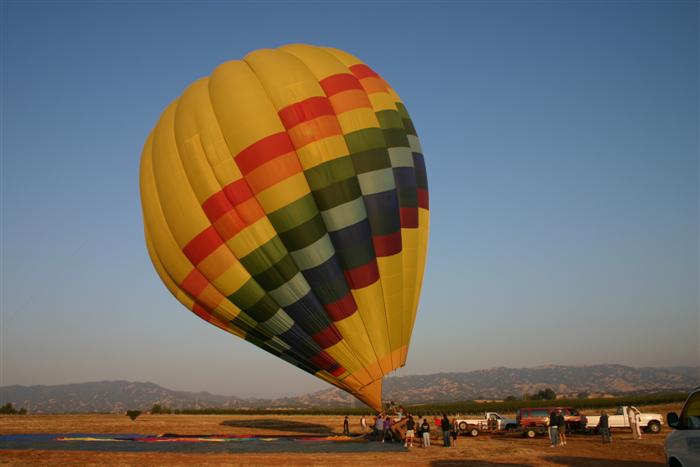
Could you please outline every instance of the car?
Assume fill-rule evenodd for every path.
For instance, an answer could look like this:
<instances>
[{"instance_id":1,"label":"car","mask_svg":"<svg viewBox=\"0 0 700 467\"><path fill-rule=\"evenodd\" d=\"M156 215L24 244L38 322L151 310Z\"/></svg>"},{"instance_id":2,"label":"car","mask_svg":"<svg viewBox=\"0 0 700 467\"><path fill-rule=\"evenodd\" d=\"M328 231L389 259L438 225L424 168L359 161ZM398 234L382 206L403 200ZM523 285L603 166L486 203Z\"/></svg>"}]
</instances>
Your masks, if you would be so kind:
<instances>
[{"instance_id":1,"label":"car","mask_svg":"<svg viewBox=\"0 0 700 467\"><path fill-rule=\"evenodd\" d=\"M680 416L674 412L667 413L667 422L669 427L674 430L666 437L664 448L667 463L669 467L691 467L700 466L700 386L690 393L683 406Z\"/></svg>"},{"instance_id":2,"label":"car","mask_svg":"<svg viewBox=\"0 0 700 467\"><path fill-rule=\"evenodd\" d=\"M576 409L572 407L546 407L544 408L520 408L516 413L516 420L520 429L523 430L524 435L531 438L539 434L545 433L548 425L550 415L553 411L560 410L563 412L565 420L567 432L581 431L585 429L587 422L587 418Z\"/></svg>"}]
</instances>

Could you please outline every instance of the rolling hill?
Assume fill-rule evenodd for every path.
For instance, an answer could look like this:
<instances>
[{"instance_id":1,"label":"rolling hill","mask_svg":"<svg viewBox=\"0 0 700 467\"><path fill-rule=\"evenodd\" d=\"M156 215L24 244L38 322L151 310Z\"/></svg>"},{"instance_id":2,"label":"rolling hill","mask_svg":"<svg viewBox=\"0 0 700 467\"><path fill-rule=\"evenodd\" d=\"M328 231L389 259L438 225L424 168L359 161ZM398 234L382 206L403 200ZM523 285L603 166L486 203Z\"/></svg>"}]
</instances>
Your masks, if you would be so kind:
<instances>
[{"instance_id":1,"label":"rolling hill","mask_svg":"<svg viewBox=\"0 0 700 467\"><path fill-rule=\"evenodd\" d=\"M390 377L385 380L383 399L403 403L418 403L488 399L502 399L508 396L520 397L550 387L559 395L576 395L583 392L593 395L665 392L688 389L700 385L700 367L636 368L618 365L568 366L549 365L535 368L497 368L467 372ZM271 399L243 398L200 392L174 391L150 382L103 381L49 386L0 386L0 404L11 402L16 408L25 407L30 413L48 413L123 412L128 409L148 410L155 404L174 409L191 408L292 408L361 406L350 396L334 387L302 396Z\"/></svg>"}]
</instances>

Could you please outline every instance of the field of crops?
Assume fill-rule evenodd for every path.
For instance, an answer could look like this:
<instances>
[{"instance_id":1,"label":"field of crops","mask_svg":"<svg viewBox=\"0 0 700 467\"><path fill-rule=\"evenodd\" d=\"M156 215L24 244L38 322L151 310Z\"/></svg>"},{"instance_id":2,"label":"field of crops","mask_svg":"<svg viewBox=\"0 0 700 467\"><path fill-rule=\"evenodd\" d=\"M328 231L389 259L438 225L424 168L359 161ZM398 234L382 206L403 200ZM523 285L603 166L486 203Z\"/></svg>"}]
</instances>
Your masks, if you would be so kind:
<instances>
[{"instance_id":1,"label":"field of crops","mask_svg":"<svg viewBox=\"0 0 700 467\"><path fill-rule=\"evenodd\" d=\"M486 411L493 411L501 413L511 413L522 407L540 407L569 406L581 409L602 409L625 405L643 406L678 403L683 403L688 393L682 393L672 393L604 398L567 399L545 400L525 400L482 402L467 401L459 402L438 402L430 404L412 405L408 404L404 406L410 413L425 415L435 415L443 413L449 413L474 414ZM297 409L211 409L186 409L174 412L189 415L263 414L280 415L374 415L370 408L319 408Z\"/></svg>"}]
</instances>

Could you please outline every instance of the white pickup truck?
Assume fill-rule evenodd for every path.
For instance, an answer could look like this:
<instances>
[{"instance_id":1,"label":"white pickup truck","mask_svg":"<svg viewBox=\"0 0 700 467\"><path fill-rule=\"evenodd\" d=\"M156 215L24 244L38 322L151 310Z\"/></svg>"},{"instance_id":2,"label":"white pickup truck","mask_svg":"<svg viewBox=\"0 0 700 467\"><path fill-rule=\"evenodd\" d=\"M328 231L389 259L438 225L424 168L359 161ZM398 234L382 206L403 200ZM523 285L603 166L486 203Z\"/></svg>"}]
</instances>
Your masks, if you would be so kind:
<instances>
[{"instance_id":1,"label":"white pickup truck","mask_svg":"<svg viewBox=\"0 0 700 467\"><path fill-rule=\"evenodd\" d=\"M457 417L456 420L457 425L460 431L465 432L473 436L478 436L479 433L483 431L497 431L513 429L517 427L517 421L514 419L507 419L495 412L485 412L483 416L478 418L465 418Z\"/></svg>"},{"instance_id":2,"label":"white pickup truck","mask_svg":"<svg viewBox=\"0 0 700 467\"><path fill-rule=\"evenodd\" d=\"M649 413L638 413L637 418L640 428L652 433L659 433L663 424L663 418L661 414ZM618 406L615 414L608 416L608 420L609 428L630 428L628 414L630 409L637 409L632 406ZM600 415L587 415L587 429L595 429L599 423Z\"/></svg>"}]
</instances>

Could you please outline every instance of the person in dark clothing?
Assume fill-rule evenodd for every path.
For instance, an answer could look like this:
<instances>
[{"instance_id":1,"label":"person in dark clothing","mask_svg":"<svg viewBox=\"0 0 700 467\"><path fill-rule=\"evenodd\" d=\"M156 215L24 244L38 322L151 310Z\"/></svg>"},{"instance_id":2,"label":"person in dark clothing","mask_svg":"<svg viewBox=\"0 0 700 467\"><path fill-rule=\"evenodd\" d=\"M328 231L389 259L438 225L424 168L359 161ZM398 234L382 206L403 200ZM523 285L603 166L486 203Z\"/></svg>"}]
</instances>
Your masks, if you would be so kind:
<instances>
[{"instance_id":1,"label":"person in dark clothing","mask_svg":"<svg viewBox=\"0 0 700 467\"><path fill-rule=\"evenodd\" d=\"M441 426L443 437L443 443L444 447L450 447L450 440L451 436L450 429L451 424L445 413L443 417L441 421Z\"/></svg>"},{"instance_id":2,"label":"person in dark clothing","mask_svg":"<svg viewBox=\"0 0 700 467\"><path fill-rule=\"evenodd\" d=\"M376 441L381 441L381 437L383 433L383 422L381 414L380 414L375 418L373 426L373 440Z\"/></svg>"},{"instance_id":3,"label":"person in dark clothing","mask_svg":"<svg viewBox=\"0 0 700 467\"><path fill-rule=\"evenodd\" d=\"M431 447L430 446L430 426L427 420L427 418L423 418L423 421L421 425L422 441L423 439L422 446L422 447L427 448Z\"/></svg>"},{"instance_id":4,"label":"person in dark clothing","mask_svg":"<svg viewBox=\"0 0 700 467\"><path fill-rule=\"evenodd\" d=\"M602 442L605 444L611 443L611 436L609 426L609 422L607 413L605 411L601 411L601 414L598 425L597 427L602 438Z\"/></svg>"},{"instance_id":5,"label":"person in dark clothing","mask_svg":"<svg viewBox=\"0 0 700 467\"><path fill-rule=\"evenodd\" d=\"M498 421L496 418L495 414L490 414L488 418L487 423L488 429L492 431L496 431L498 427Z\"/></svg>"},{"instance_id":6,"label":"person in dark clothing","mask_svg":"<svg viewBox=\"0 0 700 467\"><path fill-rule=\"evenodd\" d=\"M548 423L549 427L550 443L550 447L556 447L559 443L558 428L559 422L559 418L557 413L554 409L550 413Z\"/></svg>"},{"instance_id":7,"label":"person in dark clothing","mask_svg":"<svg viewBox=\"0 0 700 467\"><path fill-rule=\"evenodd\" d=\"M410 414L407 421L406 426L405 447L412 447L415 433L415 422Z\"/></svg>"},{"instance_id":8,"label":"person in dark clothing","mask_svg":"<svg viewBox=\"0 0 700 467\"><path fill-rule=\"evenodd\" d=\"M343 433L344 435L348 435L350 434L349 429L349 423L348 416L345 416L343 423Z\"/></svg>"}]
</instances>

